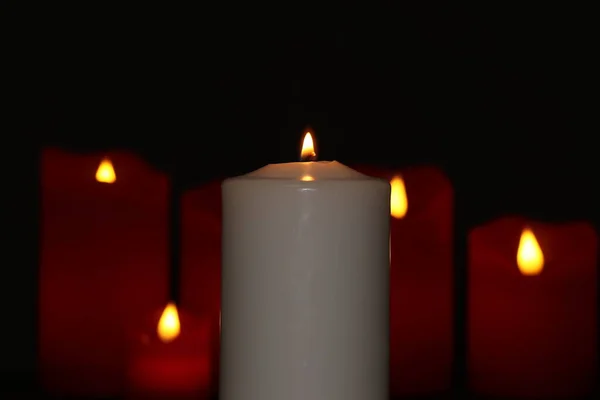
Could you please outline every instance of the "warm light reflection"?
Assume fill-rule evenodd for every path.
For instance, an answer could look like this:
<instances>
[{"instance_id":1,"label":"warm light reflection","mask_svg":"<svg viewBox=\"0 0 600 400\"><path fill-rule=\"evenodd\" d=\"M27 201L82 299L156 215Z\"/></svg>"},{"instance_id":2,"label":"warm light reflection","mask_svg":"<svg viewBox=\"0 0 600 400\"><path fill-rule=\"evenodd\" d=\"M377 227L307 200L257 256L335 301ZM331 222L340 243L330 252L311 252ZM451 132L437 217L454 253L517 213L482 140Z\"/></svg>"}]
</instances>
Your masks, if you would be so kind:
<instances>
[{"instance_id":1,"label":"warm light reflection","mask_svg":"<svg viewBox=\"0 0 600 400\"><path fill-rule=\"evenodd\" d=\"M114 169L112 164L109 158L104 158L101 162L97 169L95 177L98 182L107 183L113 183L116 181L116 177Z\"/></svg>"},{"instance_id":2,"label":"warm light reflection","mask_svg":"<svg viewBox=\"0 0 600 400\"><path fill-rule=\"evenodd\" d=\"M303 181L314 181L314 178L312 176L308 175L304 175L301 179Z\"/></svg>"},{"instance_id":3,"label":"warm light reflection","mask_svg":"<svg viewBox=\"0 0 600 400\"><path fill-rule=\"evenodd\" d=\"M312 161L316 160L316 155L315 148L312 136L310 132L306 132L305 137L304 135L303 143L301 151L301 158L300 156L301 161Z\"/></svg>"},{"instance_id":4,"label":"warm light reflection","mask_svg":"<svg viewBox=\"0 0 600 400\"><path fill-rule=\"evenodd\" d=\"M522 232L517 253L517 264L520 271L523 275L531 276L540 274L544 265L544 256L537 240L531 229L525 228Z\"/></svg>"},{"instance_id":5,"label":"warm light reflection","mask_svg":"<svg viewBox=\"0 0 600 400\"><path fill-rule=\"evenodd\" d=\"M165 308L162 314L158 323L157 329L157 333L159 337L164 343L168 343L172 341L178 337L180 333L180 322L178 312L176 307L174 303L170 302Z\"/></svg>"},{"instance_id":6,"label":"warm light reflection","mask_svg":"<svg viewBox=\"0 0 600 400\"><path fill-rule=\"evenodd\" d=\"M395 176L390 182L391 188L391 195L390 202L391 214L394 218L401 219L406 215L408 207L408 203L406 191L405 186L403 179L399 176Z\"/></svg>"}]
</instances>

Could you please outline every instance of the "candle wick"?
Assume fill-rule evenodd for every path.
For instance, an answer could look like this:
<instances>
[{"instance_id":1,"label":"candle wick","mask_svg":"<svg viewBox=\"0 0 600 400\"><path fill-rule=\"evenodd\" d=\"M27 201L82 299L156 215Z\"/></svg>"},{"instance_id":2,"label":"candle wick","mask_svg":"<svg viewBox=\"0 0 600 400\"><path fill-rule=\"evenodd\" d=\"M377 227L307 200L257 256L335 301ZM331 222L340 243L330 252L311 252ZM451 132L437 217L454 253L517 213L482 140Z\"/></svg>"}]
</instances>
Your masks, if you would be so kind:
<instances>
[{"instance_id":1,"label":"candle wick","mask_svg":"<svg viewBox=\"0 0 600 400\"><path fill-rule=\"evenodd\" d=\"M316 153L313 152L307 155L303 156L300 157L300 162L317 161Z\"/></svg>"}]
</instances>

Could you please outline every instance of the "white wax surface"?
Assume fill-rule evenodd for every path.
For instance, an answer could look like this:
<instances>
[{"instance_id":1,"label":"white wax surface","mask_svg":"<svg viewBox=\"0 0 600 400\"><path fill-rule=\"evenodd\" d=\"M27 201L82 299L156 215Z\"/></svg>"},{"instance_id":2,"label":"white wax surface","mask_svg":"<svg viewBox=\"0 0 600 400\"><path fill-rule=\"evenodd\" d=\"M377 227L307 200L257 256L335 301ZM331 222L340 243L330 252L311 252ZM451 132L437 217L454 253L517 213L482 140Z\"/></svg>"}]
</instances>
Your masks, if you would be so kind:
<instances>
[{"instance_id":1,"label":"white wax surface","mask_svg":"<svg viewBox=\"0 0 600 400\"><path fill-rule=\"evenodd\" d=\"M275 164L271 164L238 178L233 179L248 178L261 178L284 179L300 180L306 176L312 176L315 180L332 179L362 179L373 180L373 178L358 172L336 161L321 161L319 162L302 162Z\"/></svg>"},{"instance_id":2,"label":"white wax surface","mask_svg":"<svg viewBox=\"0 0 600 400\"><path fill-rule=\"evenodd\" d=\"M223 231L220 399L225 400L388 400L389 331L389 251L390 187L388 182L366 176L336 162L307 162L269 165L246 175L226 180L223 184ZM302 181L309 174L314 180Z\"/></svg>"}]
</instances>

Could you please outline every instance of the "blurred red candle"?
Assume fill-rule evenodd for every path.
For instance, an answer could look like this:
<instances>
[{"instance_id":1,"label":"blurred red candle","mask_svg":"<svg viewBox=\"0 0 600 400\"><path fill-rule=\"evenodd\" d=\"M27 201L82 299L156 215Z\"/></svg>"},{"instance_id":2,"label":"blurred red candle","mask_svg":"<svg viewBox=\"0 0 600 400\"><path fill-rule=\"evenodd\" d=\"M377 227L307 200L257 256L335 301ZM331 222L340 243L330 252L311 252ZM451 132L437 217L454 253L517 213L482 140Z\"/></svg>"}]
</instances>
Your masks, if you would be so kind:
<instances>
[{"instance_id":1,"label":"blurred red candle","mask_svg":"<svg viewBox=\"0 0 600 400\"><path fill-rule=\"evenodd\" d=\"M173 400L207 398L209 394L210 377L211 373L209 324L201 322L187 313L180 311L173 303L169 303L163 310L155 315L146 327L133 336L127 370L128 398L144 400L155 399Z\"/></svg>"},{"instance_id":2,"label":"blurred red candle","mask_svg":"<svg viewBox=\"0 0 600 400\"><path fill-rule=\"evenodd\" d=\"M391 200L391 302L390 306L391 320L390 346L391 356L391 392L393 396L410 395L423 395L443 392L449 389L452 357L452 327L453 209L453 190L450 182L440 171L432 167L420 167L408 168L399 172L377 170L368 166L357 169L367 174L388 179L392 185Z\"/></svg>"},{"instance_id":3,"label":"blurred red candle","mask_svg":"<svg viewBox=\"0 0 600 400\"><path fill-rule=\"evenodd\" d=\"M220 275L221 253L221 182L214 182L185 192L182 197L182 247L181 300L182 304L195 315L217 317L220 310Z\"/></svg>"},{"instance_id":4,"label":"blurred red candle","mask_svg":"<svg viewBox=\"0 0 600 400\"><path fill-rule=\"evenodd\" d=\"M182 259L181 282L181 304L187 310L208 321L211 339L211 389L216 392L218 385L219 340L220 336L219 326L220 306L221 241L221 181L216 181L185 192L182 199Z\"/></svg>"},{"instance_id":5,"label":"blurred red candle","mask_svg":"<svg viewBox=\"0 0 600 400\"><path fill-rule=\"evenodd\" d=\"M557 397L573 398L582 395L588 395L592 390L597 376L596 273L596 256L597 237L592 227L584 223L554 225L530 222L520 218L503 218L473 230L469 236L469 375L471 388L478 394L506 397L532 398Z\"/></svg>"},{"instance_id":6,"label":"blurred red candle","mask_svg":"<svg viewBox=\"0 0 600 400\"><path fill-rule=\"evenodd\" d=\"M102 157L95 155L77 155L49 148L42 153L42 244L40 273L39 334L41 379L49 390L60 394L106 396L118 394L122 390L125 360L125 333L127 322L148 313L164 304L167 298L167 177L153 170L137 157L126 153L110 153Z\"/></svg>"}]
</instances>

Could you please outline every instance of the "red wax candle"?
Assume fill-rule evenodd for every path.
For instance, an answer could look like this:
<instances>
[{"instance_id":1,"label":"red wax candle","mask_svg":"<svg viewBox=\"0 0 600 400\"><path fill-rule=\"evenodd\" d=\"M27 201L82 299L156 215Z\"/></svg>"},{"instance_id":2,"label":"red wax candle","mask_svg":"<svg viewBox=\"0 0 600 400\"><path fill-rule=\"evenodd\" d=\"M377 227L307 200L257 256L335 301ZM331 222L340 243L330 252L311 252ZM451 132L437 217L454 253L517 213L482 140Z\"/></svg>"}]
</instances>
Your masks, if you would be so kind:
<instances>
[{"instance_id":1,"label":"red wax candle","mask_svg":"<svg viewBox=\"0 0 600 400\"><path fill-rule=\"evenodd\" d=\"M531 398L560 397L572 398L591 393L597 375L596 274L596 235L592 227L584 223L575 223L555 225L536 223L515 217L500 219L475 229L469 235L469 378L472 389L479 394L507 397Z\"/></svg>"},{"instance_id":2,"label":"red wax candle","mask_svg":"<svg viewBox=\"0 0 600 400\"><path fill-rule=\"evenodd\" d=\"M146 324L146 328L139 331L133 336L127 371L128 393L128 398L141 400L156 399L175 400L204 398L208 397L211 371L210 358L210 346L209 327L208 323L202 323L187 313L179 311L174 304L170 303L162 311L158 313Z\"/></svg>"},{"instance_id":3,"label":"red wax candle","mask_svg":"<svg viewBox=\"0 0 600 400\"><path fill-rule=\"evenodd\" d=\"M209 316L218 316L220 308L221 221L221 182L214 182L196 189L186 191L182 197L182 244L181 301L185 308L196 315Z\"/></svg>"},{"instance_id":4,"label":"red wax candle","mask_svg":"<svg viewBox=\"0 0 600 400\"><path fill-rule=\"evenodd\" d=\"M422 395L443 392L449 389L452 357L452 312L453 224L453 190L451 184L444 174L432 167L417 167L396 171L385 171L367 167L358 167L359 172L388 179L392 183L391 214L391 302L390 306L391 320L390 346L391 356L391 395Z\"/></svg>"},{"instance_id":5,"label":"red wax candle","mask_svg":"<svg viewBox=\"0 0 600 400\"><path fill-rule=\"evenodd\" d=\"M116 395L122 390L125 356L125 328L128 322L165 304L167 297L168 260L167 180L165 176L153 170L137 157L126 153L111 153L100 155L76 155L50 148L42 153L42 242L39 290L39 343L41 378L48 390L62 394L105 396ZM104 155L108 157L98 170Z\"/></svg>"},{"instance_id":6,"label":"red wax candle","mask_svg":"<svg viewBox=\"0 0 600 400\"><path fill-rule=\"evenodd\" d=\"M211 350L212 358L211 363L212 369L211 386L214 391L218 388L219 332L220 297L221 247L221 181L208 184L184 193L182 200L182 259L181 282L181 304L185 309L210 322Z\"/></svg>"}]
</instances>

